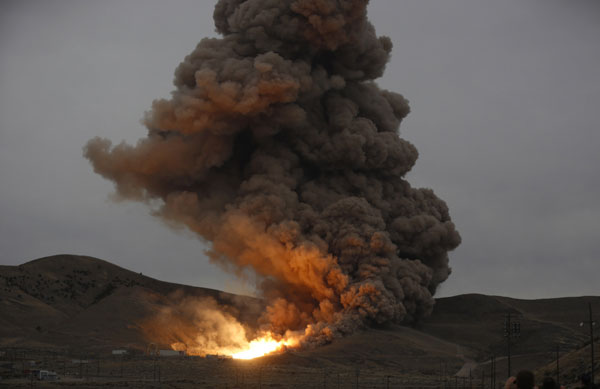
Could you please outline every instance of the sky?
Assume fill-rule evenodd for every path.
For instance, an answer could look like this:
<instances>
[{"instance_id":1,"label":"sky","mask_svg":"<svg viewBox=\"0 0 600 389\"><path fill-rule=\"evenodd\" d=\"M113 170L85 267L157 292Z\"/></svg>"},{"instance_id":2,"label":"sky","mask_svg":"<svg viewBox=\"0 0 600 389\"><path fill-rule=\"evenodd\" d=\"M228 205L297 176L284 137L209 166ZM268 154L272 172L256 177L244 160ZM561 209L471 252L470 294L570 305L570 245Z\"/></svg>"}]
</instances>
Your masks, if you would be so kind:
<instances>
[{"instance_id":1,"label":"sky","mask_svg":"<svg viewBox=\"0 0 600 389\"><path fill-rule=\"evenodd\" d=\"M440 298L469 292L524 298L600 295L600 119L598 114L600 105L600 2L593 0L402 0L372 0L367 12L379 35L388 35L394 43L391 60L378 84L383 88L401 93L410 101L411 112L400 127L401 136L416 145L421 157L406 178L413 186L432 188L446 203L464 242L450 254L451 276L437 291ZM101 2L72 0L5 0L0 3L0 265L14 265L45 256L64 253L94 256L162 280L249 294L254 290L210 263L204 253L207 245L185 230L174 230L150 214L143 204L112 201L113 185L94 173L81 151L85 143L95 136L133 143L147 134L140 121L154 99L169 97L175 68L203 37L215 36L211 1L106 0Z\"/></svg>"}]
</instances>

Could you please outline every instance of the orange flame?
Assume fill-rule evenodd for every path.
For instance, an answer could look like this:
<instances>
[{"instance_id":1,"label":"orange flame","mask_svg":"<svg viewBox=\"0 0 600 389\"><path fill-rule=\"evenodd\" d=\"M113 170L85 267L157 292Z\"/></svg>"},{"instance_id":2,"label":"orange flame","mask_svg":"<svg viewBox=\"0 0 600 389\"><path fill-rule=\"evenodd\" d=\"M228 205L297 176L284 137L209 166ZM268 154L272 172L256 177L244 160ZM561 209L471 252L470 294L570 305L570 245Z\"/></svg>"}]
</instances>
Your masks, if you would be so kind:
<instances>
[{"instance_id":1,"label":"orange flame","mask_svg":"<svg viewBox=\"0 0 600 389\"><path fill-rule=\"evenodd\" d=\"M293 347L298 345L298 342L293 338L276 341L271 334L267 334L259 338L253 340L248 344L247 349L233 354L230 356L235 359L251 359L274 353L283 351L289 347Z\"/></svg>"},{"instance_id":2,"label":"orange flame","mask_svg":"<svg viewBox=\"0 0 600 389\"><path fill-rule=\"evenodd\" d=\"M191 348L185 344L180 342L172 343L171 346L172 350L185 351L191 355L200 355L204 356L213 353L220 356L236 359L247 360L267 355L285 351L291 348L299 347L300 343L300 336L294 333L288 332L283 339L277 340L272 333L268 332L250 341L245 340L243 345L234 347L230 346L222 347L217 347L209 349ZM243 330L238 334L240 338L245 338L245 334Z\"/></svg>"}]
</instances>

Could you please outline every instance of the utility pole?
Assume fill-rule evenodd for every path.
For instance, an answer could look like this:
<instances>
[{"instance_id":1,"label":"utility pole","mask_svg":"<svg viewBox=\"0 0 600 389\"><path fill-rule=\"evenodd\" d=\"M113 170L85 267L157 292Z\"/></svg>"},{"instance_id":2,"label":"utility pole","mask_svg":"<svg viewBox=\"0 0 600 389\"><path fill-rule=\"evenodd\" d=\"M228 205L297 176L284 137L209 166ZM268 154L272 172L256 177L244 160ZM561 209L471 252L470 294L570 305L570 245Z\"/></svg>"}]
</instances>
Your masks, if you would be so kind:
<instances>
[{"instance_id":1,"label":"utility pole","mask_svg":"<svg viewBox=\"0 0 600 389\"><path fill-rule=\"evenodd\" d=\"M469 372L469 388L472 389L472 372L470 367Z\"/></svg>"},{"instance_id":2,"label":"utility pole","mask_svg":"<svg viewBox=\"0 0 600 389\"><path fill-rule=\"evenodd\" d=\"M511 321L511 313L509 312L505 318L504 333L504 337L506 337L507 341L508 372L508 377L512 376L511 375L511 338L520 336L520 322L516 321Z\"/></svg>"},{"instance_id":3,"label":"utility pole","mask_svg":"<svg viewBox=\"0 0 600 389\"><path fill-rule=\"evenodd\" d=\"M496 356L494 355L492 355L492 388L496 389Z\"/></svg>"},{"instance_id":4,"label":"utility pole","mask_svg":"<svg viewBox=\"0 0 600 389\"><path fill-rule=\"evenodd\" d=\"M447 364L445 361L444 364L443 372L444 378L444 388L447 388L448 386L447 369Z\"/></svg>"},{"instance_id":5,"label":"utility pole","mask_svg":"<svg viewBox=\"0 0 600 389\"><path fill-rule=\"evenodd\" d=\"M559 357L559 345L557 345L556 348L556 382L558 387L560 387L560 376Z\"/></svg>"},{"instance_id":6,"label":"utility pole","mask_svg":"<svg viewBox=\"0 0 600 389\"><path fill-rule=\"evenodd\" d=\"M481 388L484 389L485 387L485 370L482 369L481 374Z\"/></svg>"},{"instance_id":7,"label":"utility pole","mask_svg":"<svg viewBox=\"0 0 600 389\"><path fill-rule=\"evenodd\" d=\"M588 303L589 313L590 336L591 344L590 343L591 352L591 386L594 387L595 362L594 355L594 337L593 328L595 324L593 320L591 303L592 302Z\"/></svg>"},{"instance_id":8,"label":"utility pole","mask_svg":"<svg viewBox=\"0 0 600 389\"><path fill-rule=\"evenodd\" d=\"M593 327L595 326L595 322L593 320L591 302L588 303L589 318L588 322L590 329L590 338L591 360L591 385L593 388L594 384L594 376L595 372L594 365L595 361L594 354L594 338ZM580 326L584 326L584 322L580 322Z\"/></svg>"},{"instance_id":9,"label":"utility pole","mask_svg":"<svg viewBox=\"0 0 600 389\"><path fill-rule=\"evenodd\" d=\"M495 363L495 355L492 355L491 359L490 370L490 387L493 389L495 389L495 378L496 374Z\"/></svg>"}]
</instances>

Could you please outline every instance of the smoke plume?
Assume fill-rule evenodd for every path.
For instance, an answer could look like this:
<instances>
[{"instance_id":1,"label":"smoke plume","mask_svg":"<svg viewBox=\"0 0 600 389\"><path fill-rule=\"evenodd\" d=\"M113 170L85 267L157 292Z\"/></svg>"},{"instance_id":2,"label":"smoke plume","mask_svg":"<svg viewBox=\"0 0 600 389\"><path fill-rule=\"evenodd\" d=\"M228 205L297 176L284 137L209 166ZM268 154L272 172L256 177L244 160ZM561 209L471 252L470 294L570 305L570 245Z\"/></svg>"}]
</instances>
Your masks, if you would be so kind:
<instances>
[{"instance_id":1,"label":"smoke plume","mask_svg":"<svg viewBox=\"0 0 600 389\"><path fill-rule=\"evenodd\" d=\"M377 37L366 16L368 0L220 0L213 11L216 28L223 38L202 40L177 68L171 99L155 101L143 120L149 133L134 146L122 143L112 147L110 140L95 138L85 146L84 153L97 173L114 182L118 197L151 203L155 213L170 223L184 225L210 243L209 259L230 272L254 275L267 307L260 320L263 327L278 334L290 330L305 330L305 342L322 343L372 324L414 320L431 312L435 290L450 275L447 252L460 244L460 237L450 219L447 206L429 189L413 189L404 178L419 156L415 146L399 137L398 127L410 110L406 99L399 94L382 89L372 81L382 75L393 45L388 37Z\"/></svg>"},{"instance_id":2,"label":"smoke plume","mask_svg":"<svg viewBox=\"0 0 600 389\"><path fill-rule=\"evenodd\" d=\"M230 355L244 350L248 345L248 339L253 334L253 330L247 323L243 323L240 319L246 312L241 312L230 304L225 304L216 301L214 297L204 296L200 297L187 295L180 290L164 297L167 301L159 306L154 314L137 324L146 336L157 344L162 345L170 345L173 349L183 351L193 355L220 354ZM241 304L247 310L247 300Z\"/></svg>"}]
</instances>

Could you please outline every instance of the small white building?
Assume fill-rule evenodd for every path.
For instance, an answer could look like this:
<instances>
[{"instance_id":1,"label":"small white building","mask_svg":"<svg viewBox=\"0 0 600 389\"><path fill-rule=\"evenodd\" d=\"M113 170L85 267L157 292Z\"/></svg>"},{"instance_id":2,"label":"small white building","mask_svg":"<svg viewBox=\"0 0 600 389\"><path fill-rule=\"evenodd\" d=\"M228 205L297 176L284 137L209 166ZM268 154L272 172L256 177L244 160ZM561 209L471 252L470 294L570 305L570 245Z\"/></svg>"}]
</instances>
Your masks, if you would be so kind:
<instances>
[{"instance_id":1,"label":"small white building","mask_svg":"<svg viewBox=\"0 0 600 389\"><path fill-rule=\"evenodd\" d=\"M37 373L37 377L35 377L39 380L50 381L54 381L58 379L58 376L56 372L44 370L39 370Z\"/></svg>"},{"instance_id":2,"label":"small white building","mask_svg":"<svg viewBox=\"0 0 600 389\"><path fill-rule=\"evenodd\" d=\"M174 356L182 357L186 355L185 351L172 350L168 350L162 349L163 350L159 350L158 355L162 357L176 357Z\"/></svg>"},{"instance_id":3,"label":"small white building","mask_svg":"<svg viewBox=\"0 0 600 389\"><path fill-rule=\"evenodd\" d=\"M112 355L126 355L128 353L127 350L123 349L114 349L116 350L112 350Z\"/></svg>"}]
</instances>

